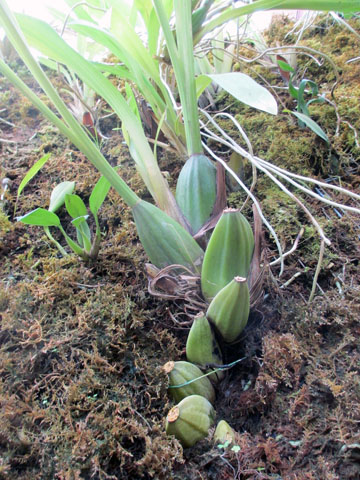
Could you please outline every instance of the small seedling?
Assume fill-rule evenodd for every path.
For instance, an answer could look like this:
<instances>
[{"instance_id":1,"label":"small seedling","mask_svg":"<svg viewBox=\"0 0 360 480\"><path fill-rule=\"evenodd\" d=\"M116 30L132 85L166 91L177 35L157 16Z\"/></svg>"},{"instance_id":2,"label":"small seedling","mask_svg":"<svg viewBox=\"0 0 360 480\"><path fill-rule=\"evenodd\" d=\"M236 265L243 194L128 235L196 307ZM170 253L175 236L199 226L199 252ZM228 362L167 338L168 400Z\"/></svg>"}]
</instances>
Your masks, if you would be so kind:
<instances>
[{"instance_id":1,"label":"small seedling","mask_svg":"<svg viewBox=\"0 0 360 480\"><path fill-rule=\"evenodd\" d=\"M232 443L228 440L222 444L218 444L217 447L220 449L226 450L230 445ZM241 449L242 448L238 445L233 445L230 450L234 452L234 453L238 453Z\"/></svg>"},{"instance_id":2,"label":"small seedling","mask_svg":"<svg viewBox=\"0 0 360 480\"><path fill-rule=\"evenodd\" d=\"M298 123L301 128L308 127L317 135L328 143L330 142L326 134L316 122L312 119L308 108L311 103L322 103L325 101L323 97L319 95L318 86L314 81L303 78L297 88L293 82L296 72L294 68L289 65L288 63L278 59L277 63L281 71L289 73L288 87L290 95L297 101L297 111L291 111L285 108L284 112L292 114L298 118ZM306 86L310 87L311 93L313 98L307 101L305 100L306 90Z\"/></svg>"},{"instance_id":3,"label":"small seedling","mask_svg":"<svg viewBox=\"0 0 360 480\"><path fill-rule=\"evenodd\" d=\"M82 199L77 195L73 193L75 186L75 182L63 182L56 186L51 195L49 209L38 208L22 216L17 218L17 220L29 225L37 225L43 227L47 236L56 246L62 255L68 255L64 249L53 237L50 232L49 228L53 226L59 228L71 250L85 260L95 259L98 255L101 238L101 234L98 216L98 212L107 195L110 188L110 183L102 176L94 187L89 199L89 207L95 221L95 236L92 235L88 222L89 215L86 207ZM60 219L56 213L64 203L67 211L72 218L72 224L76 230L77 242L68 236L60 223Z\"/></svg>"}]
</instances>

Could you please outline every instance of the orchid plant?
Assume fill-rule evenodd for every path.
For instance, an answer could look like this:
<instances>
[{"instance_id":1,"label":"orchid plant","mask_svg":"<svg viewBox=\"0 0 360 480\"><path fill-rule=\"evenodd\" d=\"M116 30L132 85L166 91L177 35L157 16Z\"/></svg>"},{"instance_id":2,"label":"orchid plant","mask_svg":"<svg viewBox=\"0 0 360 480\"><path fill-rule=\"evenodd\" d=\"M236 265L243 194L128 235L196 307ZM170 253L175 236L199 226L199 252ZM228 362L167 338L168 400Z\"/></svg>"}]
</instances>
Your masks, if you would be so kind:
<instances>
[{"instance_id":1,"label":"orchid plant","mask_svg":"<svg viewBox=\"0 0 360 480\"><path fill-rule=\"evenodd\" d=\"M0 0L1 23L10 41L55 108L56 114L50 109L24 84L4 61L0 59L0 71L31 100L36 107L75 145L79 148L121 196L132 210L141 241L152 263L159 269L174 264L182 265L193 272L199 272L204 251L192 236L217 214L219 191L214 163L204 154L204 146L200 132L200 124L207 137L210 133L205 124L199 122L197 102L200 93L213 81L245 103L273 114L277 113L276 101L269 92L244 74L236 72L195 76L193 48L208 34L228 21L259 10L290 9L340 10L344 12L357 11L357 0L336 1L260 0L251 4L235 8L232 2L217 3L208 1L201 3L189 0L157 0L135 1L128 15L124 15L122 0L108 0L110 10L110 28L101 27L88 15L68 22L73 31L86 36L106 47L121 61L117 66L88 60L73 48L45 22L19 13L14 17L5 0ZM30 51L30 45L47 58L64 66L105 101L120 119L130 153L138 170L155 202L156 206L140 199L106 161L99 148L89 137L84 127L74 118ZM179 177L175 199L161 171L137 114L116 87L106 77L110 72L129 82L148 102L158 125L173 146L187 159ZM162 70L165 47L174 73L180 104L175 101L174 92L164 80ZM230 142L235 151L245 156L252 164L274 178L271 167ZM140 17L146 28L146 43L136 32L136 23ZM219 141L229 144L229 139L215 136ZM319 226L323 242L327 240ZM217 161L216 155L206 150ZM240 179L231 172L242 186ZM286 177L286 173L276 172Z\"/></svg>"}]
</instances>

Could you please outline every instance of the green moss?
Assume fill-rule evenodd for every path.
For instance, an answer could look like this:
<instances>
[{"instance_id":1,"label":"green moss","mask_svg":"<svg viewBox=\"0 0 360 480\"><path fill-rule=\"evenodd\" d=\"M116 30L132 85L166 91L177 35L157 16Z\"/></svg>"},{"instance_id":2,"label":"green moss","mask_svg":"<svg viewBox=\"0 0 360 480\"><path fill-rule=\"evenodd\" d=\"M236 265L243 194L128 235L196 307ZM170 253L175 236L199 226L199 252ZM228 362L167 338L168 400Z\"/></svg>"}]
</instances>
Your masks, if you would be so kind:
<instances>
[{"instance_id":1,"label":"green moss","mask_svg":"<svg viewBox=\"0 0 360 480\"><path fill-rule=\"evenodd\" d=\"M9 220L7 215L6 215L1 207L3 206L0 203L0 231L3 235L4 234L8 232L12 229L12 224Z\"/></svg>"}]
</instances>

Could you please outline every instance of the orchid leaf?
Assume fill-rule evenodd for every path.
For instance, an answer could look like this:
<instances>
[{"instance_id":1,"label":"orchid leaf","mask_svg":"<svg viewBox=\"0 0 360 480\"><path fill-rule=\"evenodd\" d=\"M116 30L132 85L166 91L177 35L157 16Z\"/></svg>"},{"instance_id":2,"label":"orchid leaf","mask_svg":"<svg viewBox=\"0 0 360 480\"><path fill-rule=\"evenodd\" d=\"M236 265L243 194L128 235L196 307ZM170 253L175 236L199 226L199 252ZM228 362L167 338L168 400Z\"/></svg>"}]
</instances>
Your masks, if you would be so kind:
<instances>
[{"instance_id":1,"label":"orchid leaf","mask_svg":"<svg viewBox=\"0 0 360 480\"><path fill-rule=\"evenodd\" d=\"M276 100L269 91L260 85L249 76L242 73L234 72L223 74L214 74L208 75L209 78L233 96L238 100L252 107L274 115L278 112Z\"/></svg>"},{"instance_id":2,"label":"orchid leaf","mask_svg":"<svg viewBox=\"0 0 360 480\"><path fill-rule=\"evenodd\" d=\"M17 221L19 221L25 224L32 225L47 227L52 226L59 226L60 222L59 217L54 213L42 208L38 208L20 217L17 217Z\"/></svg>"}]
</instances>

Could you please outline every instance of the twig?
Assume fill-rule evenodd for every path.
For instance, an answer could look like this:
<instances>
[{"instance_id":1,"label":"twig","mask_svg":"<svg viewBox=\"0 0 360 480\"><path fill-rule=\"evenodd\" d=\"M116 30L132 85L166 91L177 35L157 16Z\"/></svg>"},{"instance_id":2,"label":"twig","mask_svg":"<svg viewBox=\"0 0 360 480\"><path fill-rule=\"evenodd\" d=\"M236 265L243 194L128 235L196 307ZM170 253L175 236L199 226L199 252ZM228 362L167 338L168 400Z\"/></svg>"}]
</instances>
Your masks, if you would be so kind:
<instances>
[{"instance_id":1,"label":"twig","mask_svg":"<svg viewBox=\"0 0 360 480\"><path fill-rule=\"evenodd\" d=\"M279 287L281 289L288 287L294 280L304 273L304 271L300 271L300 272L295 273L291 278Z\"/></svg>"},{"instance_id":2,"label":"twig","mask_svg":"<svg viewBox=\"0 0 360 480\"><path fill-rule=\"evenodd\" d=\"M354 140L357 147L358 148L360 148L360 145L358 139L358 135L357 130L350 124L351 123L345 120L342 120L342 122L346 124L352 131L353 129L354 136Z\"/></svg>"},{"instance_id":3,"label":"twig","mask_svg":"<svg viewBox=\"0 0 360 480\"><path fill-rule=\"evenodd\" d=\"M0 122L5 124L14 128L17 126L12 123L6 120L1 117L0 118Z\"/></svg>"},{"instance_id":4,"label":"twig","mask_svg":"<svg viewBox=\"0 0 360 480\"><path fill-rule=\"evenodd\" d=\"M321 241L319 257L316 269L313 280L312 288L308 302L309 303L311 303L315 295L317 284L318 277L321 269L325 248L325 243L323 240Z\"/></svg>"}]
</instances>

